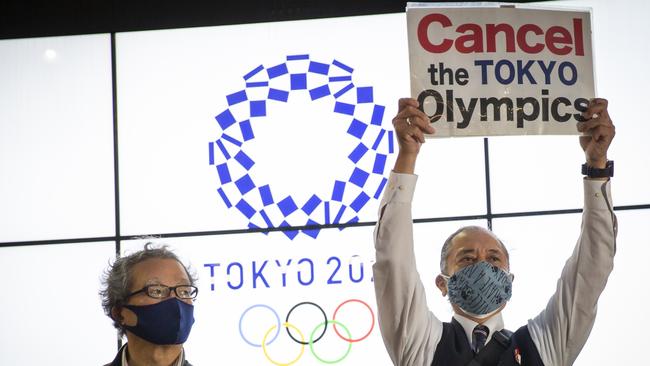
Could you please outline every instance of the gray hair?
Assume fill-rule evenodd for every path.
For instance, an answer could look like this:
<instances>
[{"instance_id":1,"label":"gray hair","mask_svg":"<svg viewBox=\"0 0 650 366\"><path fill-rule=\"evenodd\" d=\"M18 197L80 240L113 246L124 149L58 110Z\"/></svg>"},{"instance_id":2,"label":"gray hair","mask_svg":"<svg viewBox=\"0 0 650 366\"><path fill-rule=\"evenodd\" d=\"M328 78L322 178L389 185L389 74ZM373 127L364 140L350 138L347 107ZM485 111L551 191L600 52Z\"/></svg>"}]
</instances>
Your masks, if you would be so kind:
<instances>
[{"instance_id":1,"label":"gray hair","mask_svg":"<svg viewBox=\"0 0 650 366\"><path fill-rule=\"evenodd\" d=\"M490 232L501 246L505 253L506 257L509 263L509 253L507 249L501 240L489 230L485 228L478 226L465 226L460 228L449 236L445 241L443 245L441 250L440 265L440 269L442 274L448 275L447 261L452 245L453 239L459 234L466 231L486 231Z\"/></svg>"},{"instance_id":2,"label":"gray hair","mask_svg":"<svg viewBox=\"0 0 650 366\"><path fill-rule=\"evenodd\" d=\"M112 309L121 307L127 303L129 291L132 284L132 270L135 265L149 259L173 259L182 265L192 285L196 283L197 279L180 260L178 256L174 253L165 245L158 247L154 247L155 243L149 242L145 244L144 249L131 254L127 256L117 258L104 272L102 279L102 287L99 293L102 300L102 306L105 314L113 320L114 327L118 329L120 336L124 335L125 331L120 323L121 319L113 318Z\"/></svg>"}]
</instances>

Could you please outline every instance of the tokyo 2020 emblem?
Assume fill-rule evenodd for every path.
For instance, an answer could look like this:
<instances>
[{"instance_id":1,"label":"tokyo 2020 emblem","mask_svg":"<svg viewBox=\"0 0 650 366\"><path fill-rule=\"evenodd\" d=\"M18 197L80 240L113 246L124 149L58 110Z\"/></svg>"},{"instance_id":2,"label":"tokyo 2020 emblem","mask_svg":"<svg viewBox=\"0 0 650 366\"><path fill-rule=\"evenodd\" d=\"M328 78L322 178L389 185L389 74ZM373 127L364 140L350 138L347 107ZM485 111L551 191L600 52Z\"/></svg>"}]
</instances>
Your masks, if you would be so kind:
<instances>
[{"instance_id":1,"label":"tokyo 2020 emblem","mask_svg":"<svg viewBox=\"0 0 650 366\"><path fill-rule=\"evenodd\" d=\"M259 65L243 76L245 88L226 96L228 107L215 116L220 135L209 143L209 163L216 168L218 179L217 192L227 208L236 211L248 220L248 227L253 229L266 228L311 226L315 229L282 231L292 241L300 232L315 239L319 233L318 226L354 223L359 221L358 213L372 200L378 200L387 181L385 169L388 155L394 153L393 130L382 125L385 110L385 106L376 103L372 86L356 86L352 77L353 68L337 60L327 63L311 60L309 55L289 55L283 63L268 67ZM272 177L258 173L257 158L249 147L256 143L256 128L268 118L270 110L279 104L290 109L293 99L306 96L313 103L328 103L328 109L338 124L332 123L331 127L340 129L339 141L331 141L331 146L340 150L342 146L350 146L343 156L331 156L338 160L336 177L326 177L327 187L326 191L310 192L300 199L296 193L269 182Z\"/></svg>"}]
</instances>

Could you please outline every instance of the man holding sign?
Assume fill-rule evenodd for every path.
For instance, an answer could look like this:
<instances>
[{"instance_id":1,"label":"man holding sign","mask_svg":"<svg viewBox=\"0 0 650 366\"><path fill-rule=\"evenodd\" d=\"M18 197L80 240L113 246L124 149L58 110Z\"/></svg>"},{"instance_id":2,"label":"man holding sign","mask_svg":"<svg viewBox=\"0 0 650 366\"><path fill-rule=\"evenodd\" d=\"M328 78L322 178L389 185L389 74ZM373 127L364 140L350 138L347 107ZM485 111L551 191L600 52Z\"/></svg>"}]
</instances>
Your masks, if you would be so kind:
<instances>
[{"instance_id":1,"label":"man holding sign","mask_svg":"<svg viewBox=\"0 0 650 366\"><path fill-rule=\"evenodd\" d=\"M612 270L617 227L611 199L609 177L613 176L613 163L607 160L607 151L615 133L605 99L586 99L584 95L594 95L590 32L582 28L591 20L585 12L546 12L539 10L499 9L423 8L407 8L411 75L411 91L414 98L401 99L393 122L399 145L399 152L379 209L379 218L375 231L376 262L373 267L380 328L388 352L395 365L440 366L571 366L585 343L594 323L598 299ZM450 235L442 247L440 273L436 278L436 285L443 296L448 296L454 312L451 322L442 322L428 309L423 285L416 270L413 243L411 203L417 178L414 174L416 159L426 136L470 136L538 134L576 134L576 130L584 135L578 139L587 159L583 166L585 198L581 233L574 251L564 267L555 292L541 313L513 333L505 330L501 313L511 296L513 276L510 271L508 250L495 234L482 227L464 227Z\"/></svg>"},{"instance_id":2,"label":"man holding sign","mask_svg":"<svg viewBox=\"0 0 650 366\"><path fill-rule=\"evenodd\" d=\"M514 365L572 365L584 345L594 323L598 298L612 269L615 249L616 219L612 209L607 152L616 131L607 112L607 100L593 99L583 114L585 121L578 123L577 129L585 135L580 137L580 144L585 152L587 176L584 180L585 199L581 234L573 254L566 263L555 292L544 310L513 334L505 330L501 313L510 297L513 276L509 272L509 259L507 250L501 241L489 230L478 227L465 227L452 234L444 244L441 253L441 274L436 277L436 284L443 296L447 295L455 313L450 323L443 323L428 309L423 286L415 266L411 211L411 202L417 177L414 173L416 160L426 134L435 133L427 115L420 110L417 100L408 98L399 100L399 111L393 121L399 144L398 156L380 207L380 216L375 231L376 262L373 268L380 328L388 352L395 365L439 366Z\"/></svg>"}]
</instances>

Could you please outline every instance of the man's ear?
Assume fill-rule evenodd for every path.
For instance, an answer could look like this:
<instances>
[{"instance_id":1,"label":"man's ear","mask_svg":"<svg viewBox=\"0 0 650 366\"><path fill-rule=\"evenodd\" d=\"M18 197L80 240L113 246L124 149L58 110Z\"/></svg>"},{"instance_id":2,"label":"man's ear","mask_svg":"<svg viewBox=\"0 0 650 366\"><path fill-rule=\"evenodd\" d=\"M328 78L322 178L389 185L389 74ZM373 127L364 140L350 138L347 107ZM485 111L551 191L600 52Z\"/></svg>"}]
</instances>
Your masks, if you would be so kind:
<instances>
[{"instance_id":1,"label":"man's ear","mask_svg":"<svg viewBox=\"0 0 650 366\"><path fill-rule=\"evenodd\" d=\"M122 307L120 306L114 306L111 310L111 316L113 320L114 320L121 325L123 325L123 318L121 314Z\"/></svg>"},{"instance_id":2,"label":"man's ear","mask_svg":"<svg viewBox=\"0 0 650 366\"><path fill-rule=\"evenodd\" d=\"M447 286L447 281L442 275L438 275L435 280L436 286L438 287L442 294L442 296L446 296L448 291Z\"/></svg>"}]
</instances>

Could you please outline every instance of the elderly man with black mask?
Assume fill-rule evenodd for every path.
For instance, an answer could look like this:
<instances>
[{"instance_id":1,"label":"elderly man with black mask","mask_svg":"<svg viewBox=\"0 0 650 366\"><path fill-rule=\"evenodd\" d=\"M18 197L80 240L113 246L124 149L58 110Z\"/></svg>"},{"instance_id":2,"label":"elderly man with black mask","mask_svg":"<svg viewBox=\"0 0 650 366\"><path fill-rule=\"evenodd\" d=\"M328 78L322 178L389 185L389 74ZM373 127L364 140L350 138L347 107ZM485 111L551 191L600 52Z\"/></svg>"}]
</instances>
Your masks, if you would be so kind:
<instances>
[{"instance_id":1,"label":"elderly man with black mask","mask_svg":"<svg viewBox=\"0 0 650 366\"><path fill-rule=\"evenodd\" d=\"M399 144L399 153L379 210L379 220L375 229L376 262L373 268L381 334L394 365L441 366L486 366L490 365L567 366L573 363L584 345L595 321L597 302L612 269L615 250L616 220L612 207L609 177L613 176L613 163L607 160L607 151L616 131L607 112L607 100L593 99L576 127L584 134L578 139L587 159L583 169L585 198L581 233L572 256L568 259L557 283L556 291L542 311L513 333L505 330L501 313L511 296L513 275L509 271L509 256L506 248L494 233L482 227L464 227L452 234L444 243L441 254L441 272L434 281L443 296L448 296L454 312L451 322L442 322L428 309L423 285L416 269L413 245L411 203L417 177L414 173L416 159L426 133L431 134L435 132L426 115L418 109L418 101L408 98L399 100L399 111L393 121Z\"/></svg>"},{"instance_id":2,"label":"elderly man with black mask","mask_svg":"<svg viewBox=\"0 0 650 366\"><path fill-rule=\"evenodd\" d=\"M112 319L121 336L126 335L128 342L121 348L113 361L105 366L192 366L185 358L183 344L187 339L194 323L193 306L198 290L194 285L196 280L176 255L165 247L155 248L148 242L144 249L127 256L118 258L107 270L103 282L104 286L100 292L105 313Z\"/></svg>"}]
</instances>

